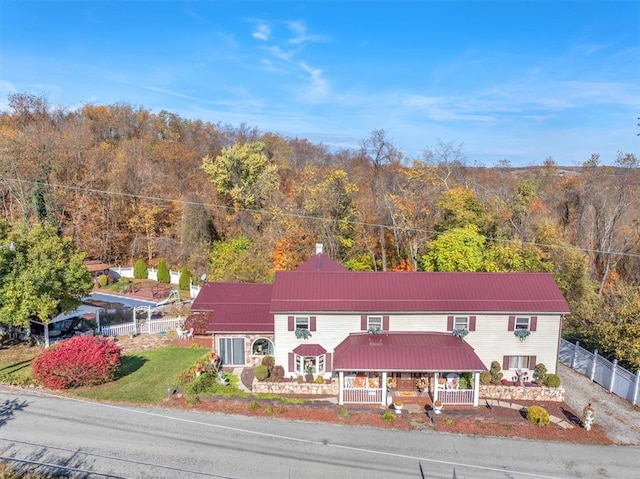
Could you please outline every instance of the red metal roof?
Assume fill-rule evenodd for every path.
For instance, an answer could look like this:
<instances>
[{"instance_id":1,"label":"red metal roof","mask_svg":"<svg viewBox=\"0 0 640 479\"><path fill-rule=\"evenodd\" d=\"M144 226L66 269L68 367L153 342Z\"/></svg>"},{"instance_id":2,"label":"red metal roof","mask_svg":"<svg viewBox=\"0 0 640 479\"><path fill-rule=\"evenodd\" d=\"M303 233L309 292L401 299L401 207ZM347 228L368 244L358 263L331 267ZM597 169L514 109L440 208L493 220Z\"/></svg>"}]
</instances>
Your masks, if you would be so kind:
<instances>
[{"instance_id":1,"label":"red metal roof","mask_svg":"<svg viewBox=\"0 0 640 479\"><path fill-rule=\"evenodd\" d=\"M272 285L268 284L242 283L208 283L202 287L192 306L192 311L206 311L211 312L209 324L207 329L209 332L222 333L232 332L237 333L273 333L274 329L273 316L270 312L270 304Z\"/></svg>"},{"instance_id":2,"label":"red metal roof","mask_svg":"<svg viewBox=\"0 0 640 479\"><path fill-rule=\"evenodd\" d=\"M297 271L280 271L276 273L271 302L271 312L448 312L555 313L569 313L569 307L550 273L476 273L454 272L335 272L327 273L320 271L309 272Z\"/></svg>"},{"instance_id":3,"label":"red metal roof","mask_svg":"<svg viewBox=\"0 0 640 479\"><path fill-rule=\"evenodd\" d=\"M461 371L481 371L487 368L476 354L474 350L467 342L448 333L385 332L379 334L361 333L352 333L334 349L334 371L399 371L408 372Z\"/></svg>"},{"instance_id":4,"label":"red metal roof","mask_svg":"<svg viewBox=\"0 0 640 479\"><path fill-rule=\"evenodd\" d=\"M295 353L302 356L319 356L326 353L328 351L319 344L303 344L296 347L293 351Z\"/></svg>"}]
</instances>

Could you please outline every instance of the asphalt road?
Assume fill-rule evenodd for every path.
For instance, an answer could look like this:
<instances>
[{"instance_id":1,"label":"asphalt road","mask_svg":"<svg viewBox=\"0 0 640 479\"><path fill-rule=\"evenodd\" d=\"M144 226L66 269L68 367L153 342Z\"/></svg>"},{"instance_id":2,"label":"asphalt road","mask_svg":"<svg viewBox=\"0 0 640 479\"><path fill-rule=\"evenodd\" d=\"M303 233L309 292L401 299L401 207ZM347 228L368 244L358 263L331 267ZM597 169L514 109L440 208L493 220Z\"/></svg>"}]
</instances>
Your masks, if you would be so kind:
<instances>
[{"instance_id":1,"label":"asphalt road","mask_svg":"<svg viewBox=\"0 0 640 479\"><path fill-rule=\"evenodd\" d=\"M102 404L52 396L34 391L4 388L0 392L0 456L12 466L29 465L49 474L59 473L76 478L231 478L235 479L276 478L453 478L634 478L638 476L640 448L621 446L590 446L493 438L468 437L428 432L407 432L212 414L156 408L143 408Z\"/></svg>"}]
</instances>

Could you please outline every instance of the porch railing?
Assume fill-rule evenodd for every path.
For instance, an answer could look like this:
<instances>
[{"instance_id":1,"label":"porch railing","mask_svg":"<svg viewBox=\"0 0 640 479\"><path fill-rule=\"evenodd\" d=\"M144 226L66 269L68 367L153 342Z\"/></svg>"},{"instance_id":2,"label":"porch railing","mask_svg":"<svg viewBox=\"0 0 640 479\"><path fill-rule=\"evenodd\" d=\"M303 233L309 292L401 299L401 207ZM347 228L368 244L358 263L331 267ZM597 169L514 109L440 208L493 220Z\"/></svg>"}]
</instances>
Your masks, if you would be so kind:
<instances>
[{"instance_id":1,"label":"porch railing","mask_svg":"<svg viewBox=\"0 0 640 479\"><path fill-rule=\"evenodd\" d=\"M443 404L456 405L466 405L474 403L474 389L463 389L459 390L445 389L438 389L438 398Z\"/></svg>"},{"instance_id":2,"label":"porch railing","mask_svg":"<svg viewBox=\"0 0 640 479\"><path fill-rule=\"evenodd\" d=\"M343 390L343 402L346 403L373 404L382 404L382 388L351 388L345 387Z\"/></svg>"}]
</instances>

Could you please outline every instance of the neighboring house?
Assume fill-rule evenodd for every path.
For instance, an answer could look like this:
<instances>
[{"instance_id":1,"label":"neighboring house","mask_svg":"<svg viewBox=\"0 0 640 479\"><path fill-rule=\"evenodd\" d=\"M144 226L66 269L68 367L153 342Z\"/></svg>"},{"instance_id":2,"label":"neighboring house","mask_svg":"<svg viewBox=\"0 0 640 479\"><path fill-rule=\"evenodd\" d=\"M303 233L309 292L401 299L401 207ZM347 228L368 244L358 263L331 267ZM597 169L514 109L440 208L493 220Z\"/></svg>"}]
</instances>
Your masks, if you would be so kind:
<instances>
[{"instance_id":1,"label":"neighboring house","mask_svg":"<svg viewBox=\"0 0 640 479\"><path fill-rule=\"evenodd\" d=\"M309 374L338 379L340 402L385 403L388 384L405 391L415 390L417 379L424 378L434 398L447 403L478 405L479 372L489 368L492 361L500 362L506 378L531 372L536 364L543 363L550 373L555 372L563 316L570 310L550 273L351 272L325 256L321 251L294 271L277 271L273 285L206 285L194 302L193 310L212 311L210 330L217 338L213 345L224 358L229 348L244 353L244 364L255 364L256 355L253 345L258 337L272 340L275 363L284 366L288 378ZM475 389L457 389L461 374L473 375ZM226 288L233 289L235 297L224 299ZM233 355L227 364L242 364L238 356Z\"/></svg>"}]
</instances>

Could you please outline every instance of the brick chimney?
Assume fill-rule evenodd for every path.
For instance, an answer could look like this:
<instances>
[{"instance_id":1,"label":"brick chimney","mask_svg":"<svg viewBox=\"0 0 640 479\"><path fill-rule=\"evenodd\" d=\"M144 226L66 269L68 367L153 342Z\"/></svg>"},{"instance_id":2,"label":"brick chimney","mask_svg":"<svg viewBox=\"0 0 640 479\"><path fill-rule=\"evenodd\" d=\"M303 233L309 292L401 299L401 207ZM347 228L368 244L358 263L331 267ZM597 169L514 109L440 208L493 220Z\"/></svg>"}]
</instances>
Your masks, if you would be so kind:
<instances>
[{"instance_id":1,"label":"brick chimney","mask_svg":"<svg viewBox=\"0 0 640 479\"><path fill-rule=\"evenodd\" d=\"M323 254L323 244L321 243L316 243L315 247L316 255L319 254Z\"/></svg>"}]
</instances>

